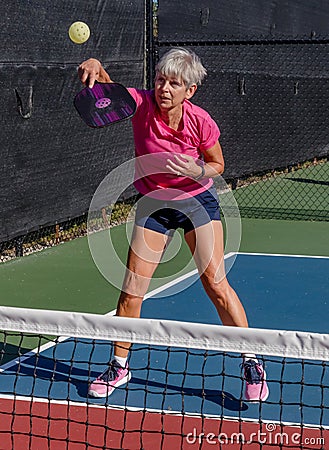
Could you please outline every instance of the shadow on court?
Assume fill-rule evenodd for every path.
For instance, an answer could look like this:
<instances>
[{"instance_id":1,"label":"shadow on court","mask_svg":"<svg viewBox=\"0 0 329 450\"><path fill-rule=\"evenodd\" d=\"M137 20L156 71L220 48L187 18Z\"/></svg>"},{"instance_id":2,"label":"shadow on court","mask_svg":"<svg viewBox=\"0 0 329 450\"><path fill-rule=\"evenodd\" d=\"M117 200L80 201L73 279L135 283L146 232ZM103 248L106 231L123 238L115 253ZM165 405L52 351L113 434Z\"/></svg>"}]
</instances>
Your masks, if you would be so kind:
<instances>
[{"instance_id":1,"label":"shadow on court","mask_svg":"<svg viewBox=\"0 0 329 450\"><path fill-rule=\"evenodd\" d=\"M1 366L15 359L20 357L30 351L30 350L31 349L22 347L19 345L14 345L9 343L1 342L0 345L0 366Z\"/></svg>"},{"instance_id":2,"label":"shadow on court","mask_svg":"<svg viewBox=\"0 0 329 450\"><path fill-rule=\"evenodd\" d=\"M33 385L33 380L38 379L38 382L46 382L51 390L52 383L62 383L69 384L76 389L78 395L82 398L87 398L88 386L88 380L96 378L100 372L90 371L86 368L73 366L69 363L57 362L49 358L46 358L42 356L31 357L20 364L19 371L20 377L24 378L28 385L28 378ZM187 387L177 384L161 382L153 380L147 380L147 389L155 388L164 395L178 395L183 398L188 397L210 402L230 411L244 411L248 409L247 405L235 397L229 392L218 389ZM129 384L135 390L145 391L145 378L134 377L134 374ZM124 390L124 387L118 390Z\"/></svg>"},{"instance_id":3,"label":"shadow on court","mask_svg":"<svg viewBox=\"0 0 329 450\"><path fill-rule=\"evenodd\" d=\"M295 182L305 183L314 184L318 185L329 186L329 182L327 181L321 181L313 179L301 178L286 178L287 180Z\"/></svg>"},{"instance_id":4,"label":"shadow on court","mask_svg":"<svg viewBox=\"0 0 329 450\"><path fill-rule=\"evenodd\" d=\"M190 388L177 385L160 383L155 381L148 381L148 387L152 387L159 388L165 390L169 390L177 393L182 396L197 397L211 402L222 407L231 411L244 411L248 409L248 406L239 399L235 398L232 394L228 392L215 389ZM138 378L132 377L131 381L136 385L145 386L145 379Z\"/></svg>"}]
</instances>

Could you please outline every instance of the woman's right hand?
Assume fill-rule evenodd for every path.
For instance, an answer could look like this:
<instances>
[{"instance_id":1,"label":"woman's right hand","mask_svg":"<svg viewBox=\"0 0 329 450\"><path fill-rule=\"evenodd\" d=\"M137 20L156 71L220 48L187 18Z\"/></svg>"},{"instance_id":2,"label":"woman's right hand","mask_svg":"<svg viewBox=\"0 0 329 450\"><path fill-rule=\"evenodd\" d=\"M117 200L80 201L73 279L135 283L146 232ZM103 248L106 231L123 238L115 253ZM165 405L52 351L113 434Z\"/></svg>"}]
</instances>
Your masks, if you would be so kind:
<instances>
[{"instance_id":1,"label":"woman's right hand","mask_svg":"<svg viewBox=\"0 0 329 450\"><path fill-rule=\"evenodd\" d=\"M83 62L82 62L78 68L78 75L82 83L86 85L91 89L94 85L95 81L101 81L102 76L102 72L105 72L99 60L91 58Z\"/></svg>"}]
</instances>

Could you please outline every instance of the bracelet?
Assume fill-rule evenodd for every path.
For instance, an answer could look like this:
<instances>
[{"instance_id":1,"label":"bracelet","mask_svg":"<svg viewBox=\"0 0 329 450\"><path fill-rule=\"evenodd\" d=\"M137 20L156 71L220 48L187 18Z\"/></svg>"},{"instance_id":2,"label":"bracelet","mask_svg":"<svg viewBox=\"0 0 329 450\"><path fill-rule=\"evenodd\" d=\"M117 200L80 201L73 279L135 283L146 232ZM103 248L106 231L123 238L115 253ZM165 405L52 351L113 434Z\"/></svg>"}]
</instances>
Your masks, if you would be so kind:
<instances>
[{"instance_id":1,"label":"bracelet","mask_svg":"<svg viewBox=\"0 0 329 450\"><path fill-rule=\"evenodd\" d=\"M194 177L194 180L198 181L199 180L204 177L205 173L205 170L204 165L199 166L201 167L201 174L196 177Z\"/></svg>"}]
</instances>

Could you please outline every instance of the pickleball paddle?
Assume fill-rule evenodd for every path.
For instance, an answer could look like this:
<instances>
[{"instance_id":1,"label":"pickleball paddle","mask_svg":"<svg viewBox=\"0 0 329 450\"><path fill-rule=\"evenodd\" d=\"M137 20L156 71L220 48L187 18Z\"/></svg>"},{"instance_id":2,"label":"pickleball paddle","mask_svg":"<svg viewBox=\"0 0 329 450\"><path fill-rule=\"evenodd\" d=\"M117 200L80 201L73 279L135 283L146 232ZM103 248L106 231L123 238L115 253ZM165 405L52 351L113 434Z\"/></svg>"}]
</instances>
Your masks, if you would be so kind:
<instances>
[{"instance_id":1,"label":"pickleball paddle","mask_svg":"<svg viewBox=\"0 0 329 450\"><path fill-rule=\"evenodd\" d=\"M112 82L114 83L96 83L92 88L86 87L77 94L74 99L74 105L81 117L88 126L96 128L104 127L132 117L136 111L136 105L135 101L128 91L122 84Z\"/></svg>"}]
</instances>

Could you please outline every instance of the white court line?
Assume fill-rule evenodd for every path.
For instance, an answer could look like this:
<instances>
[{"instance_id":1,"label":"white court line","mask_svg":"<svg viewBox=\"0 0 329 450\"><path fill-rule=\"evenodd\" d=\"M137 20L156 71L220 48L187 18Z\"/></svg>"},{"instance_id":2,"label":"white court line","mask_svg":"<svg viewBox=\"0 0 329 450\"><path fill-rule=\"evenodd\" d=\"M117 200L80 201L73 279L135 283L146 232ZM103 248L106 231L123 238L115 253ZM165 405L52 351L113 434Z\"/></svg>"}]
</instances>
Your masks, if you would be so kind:
<instances>
[{"instance_id":1,"label":"white court line","mask_svg":"<svg viewBox=\"0 0 329 450\"><path fill-rule=\"evenodd\" d=\"M0 394L0 398L5 400L22 401L26 401L36 403L42 403L55 404L69 406L83 407L104 409L105 408L120 410L124 409L131 411L141 411L142 408L113 405L99 405L83 402L76 402L68 400L52 400L45 398L37 398L13 395ZM23 362L36 354L46 350L54 346L58 342L62 342L68 339L67 337L59 337L56 342L50 342L30 351L24 355L18 360L14 360L7 363L0 367L0 373L15 365ZM302 258L329 259L329 257L320 256L304 255L278 254L244 252L233 252L225 255L225 259L238 255L260 256L277 257ZM197 268L186 274L151 291L144 297L144 301L156 295L197 274ZM178 411L172 411L143 408L142 410L149 412L164 413L177 416L201 417L198 413L182 413ZM284 422L262 419L262 423L268 423L296 427L300 427L300 425L292 422ZM238 421L237 417L225 416L221 416L224 420ZM312 424L301 424L305 427L318 429L320 425ZM255 423L259 423L259 420L250 418L243 418L243 421ZM218 420L218 416L211 415L202 416L208 419ZM104 315L115 315L115 309ZM321 428L327 430L329 426L321 425Z\"/></svg>"},{"instance_id":2,"label":"white court line","mask_svg":"<svg viewBox=\"0 0 329 450\"><path fill-rule=\"evenodd\" d=\"M16 364L22 363L36 354L45 351L54 346L59 342L63 342L70 338L64 337L58 337L56 342L49 342L28 352L18 359L19 360L15 359L4 364L0 368L0 373L11 368ZM301 258L329 259L329 257L306 255L277 254L265 253L240 252L230 252L224 256L224 260L238 255L257 256L278 257ZM164 291L197 274L199 272L195 269L153 290L146 294L143 301L148 299ZM112 310L104 315L114 316L117 310Z\"/></svg>"},{"instance_id":3,"label":"white court line","mask_svg":"<svg viewBox=\"0 0 329 450\"><path fill-rule=\"evenodd\" d=\"M242 255L259 256L278 257L296 258L325 259L329 259L329 256L322 256L310 255L290 254L281 254L267 253L247 252L237 252L236 255Z\"/></svg>"},{"instance_id":4,"label":"white court line","mask_svg":"<svg viewBox=\"0 0 329 450\"><path fill-rule=\"evenodd\" d=\"M21 401L32 403L50 404L68 407L72 406L73 407L99 409L107 409L123 411L140 412L146 412L170 415L180 417L203 418L217 421L220 419L236 422L240 422L241 421L251 423L259 423L260 419L257 419L245 417L238 417L222 415L206 414L201 415L196 412L185 412L170 410L128 406L105 404L106 405L95 404L87 402L79 402L68 400L55 400L46 398L38 397L15 396L15 395L0 394L1 399L14 402ZM261 423L270 423L272 424L288 426L300 428L301 426L313 429L320 429L329 430L329 425L324 425L304 423L300 423L267 419L261 418Z\"/></svg>"},{"instance_id":5,"label":"white court line","mask_svg":"<svg viewBox=\"0 0 329 450\"><path fill-rule=\"evenodd\" d=\"M198 274L198 270L197 269L193 269L193 270L159 287L154 289L146 294L144 297L143 301L144 301L178 284L183 281L184 281L193 276ZM231 252L224 256L224 260L237 255L239 253ZM104 315L115 315L116 310L113 310L109 312Z\"/></svg>"}]
</instances>

